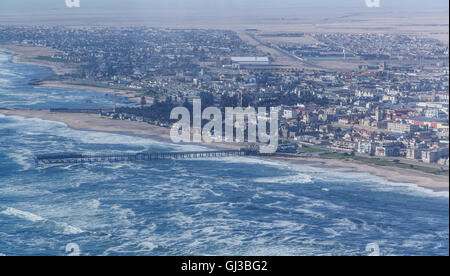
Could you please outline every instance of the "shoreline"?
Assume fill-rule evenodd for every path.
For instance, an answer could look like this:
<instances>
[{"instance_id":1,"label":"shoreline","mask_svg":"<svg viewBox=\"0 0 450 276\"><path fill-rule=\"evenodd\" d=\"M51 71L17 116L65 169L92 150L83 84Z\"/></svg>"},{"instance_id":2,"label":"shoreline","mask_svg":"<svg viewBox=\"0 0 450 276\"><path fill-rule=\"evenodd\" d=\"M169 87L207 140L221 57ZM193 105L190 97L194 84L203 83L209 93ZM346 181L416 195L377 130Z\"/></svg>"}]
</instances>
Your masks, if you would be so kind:
<instances>
[{"instance_id":1,"label":"shoreline","mask_svg":"<svg viewBox=\"0 0 450 276\"><path fill-rule=\"evenodd\" d=\"M162 142L174 144L170 138L170 129L149 124L130 121L113 120L101 117L99 115L79 113L53 113L47 110L0 110L0 114L30 118L34 118L63 123L72 129L86 131L94 131L147 138ZM294 157L268 156L259 158L274 161L288 162L293 164L304 165L321 168L346 169L350 172L367 173L375 176L382 177L393 183L412 184L436 192L449 192L449 187L448 176L439 175L435 175L414 170L391 167L376 166L365 164L355 161L343 161L338 159ZM225 143L216 143L212 144L200 143L189 143L187 144L215 148L238 149L244 145Z\"/></svg>"},{"instance_id":2,"label":"shoreline","mask_svg":"<svg viewBox=\"0 0 450 276\"><path fill-rule=\"evenodd\" d=\"M129 91L122 90L118 90L113 88L108 88L98 87L86 85L80 85L65 83L61 81L42 81L44 82L37 87L51 88L64 89L70 89L87 91L101 93L114 94L125 98L136 103L136 104L140 104L141 97L138 93ZM153 98L149 97L146 97L147 106L149 103L153 103Z\"/></svg>"},{"instance_id":3,"label":"shoreline","mask_svg":"<svg viewBox=\"0 0 450 276\"><path fill-rule=\"evenodd\" d=\"M74 68L70 67L68 68L67 64L64 66L57 64L53 62L41 60L36 60L36 58L40 56L51 57L54 53L58 53L58 51L45 47L28 46L24 46L12 44L0 44L0 52L4 52L13 55L11 62L18 64L22 64L43 67L49 68L55 75L60 75L68 73L73 72Z\"/></svg>"},{"instance_id":4,"label":"shoreline","mask_svg":"<svg viewBox=\"0 0 450 276\"><path fill-rule=\"evenodd\" d=\"M13 55L10 62L17 64L22 64L48 68L52 71L54 75L62 75L73 72L74 68L67 69L67 64L56 64L58 63L34 59L38 56L42 56L51 57L51 54L57 52L56 50L32 46L25 46L6 44L0 45L0 52L7 53ZM136 92L111 88L72 84L59 81L44 80L42 84L38 85L38 87L42 87L64 89L70 89L87 91L103 93L114 94L121 96L129 100L139 104L141 99L141 94ZM154 100L152 97L146 97L147 105L152 104ZM33 48L33 52L29 50ZM36 49L38 53L34 53Z\"/></svg>"},{"instance_id":5,"label":"shoreline","mask_svg":"<svg viewBox=\"0 0 450 276\"><path fill-rule=\"evenodd\" d=\"M98 115L77 113L53 113L43 110L0 110L0 114L13 115L30 118L34 118L63 123L75 130L104 132L152 139L161 142L172 143L169 133L169 129L152 125L135 122L111 120L99 117ZM376 176L382 177L394 183L407 183L416 185L436 192L449 191L448 177L425 173L414 170L370 165L355 161L345 161L334 159L311 157L288 157L272 156L270 157L260 157L265 159L322 168L343 168L355 172L364 172ZM18 64L24 64L50 68L55 75L70 73L73 68L67 69L67 64L63 65L42 60L34 60L38 56L50 56L57 51L50 48L5 44L0 46L0 52L5 52L13 55L11 62ZM85 90L100 93L106 93L119 95L139 104L141 96L135 92L110 88L65 83L60 81L44 81L41 87ZM241 144L219 143L210 144L198 143L190 143L188 144L214 148L238 149L246 145ZM146 97L147 103L153 103L153 98Z\"/></svg>"},{"instance_id":6,"label":"shoreline","mask_svg":"<svg viewBox=\"0 0 450 276\"><path fill-rule=\"evenodd\" d=\"M374 176L380 177L397 184L411 184L436 192L449 192L449 188L448 177L424 173L413 170L390 167L373 166L355 161L344 161L336 159L320 158L297 158L273 157L271 159L290 162L301 165L306 165L319 168L329 168L346 169L346 171L350 173L354 172L359 173L367 173Z\"/></svg>"}]
</instances>

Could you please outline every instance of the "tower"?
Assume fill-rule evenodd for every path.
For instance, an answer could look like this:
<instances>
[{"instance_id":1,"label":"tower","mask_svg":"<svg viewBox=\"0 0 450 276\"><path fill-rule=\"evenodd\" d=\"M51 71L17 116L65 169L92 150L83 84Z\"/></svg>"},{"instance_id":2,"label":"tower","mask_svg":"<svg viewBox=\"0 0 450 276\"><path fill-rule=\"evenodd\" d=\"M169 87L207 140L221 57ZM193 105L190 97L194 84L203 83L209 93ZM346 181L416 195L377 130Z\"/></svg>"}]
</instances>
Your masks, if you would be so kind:
<instances>
[{"instance_id":1,"label":"tower","mask_svg":"<svg viewBox=\"0 0 450 276\"><path fill-rule=\"evenodd\" d=\"M436 99L436 90L433 89L431 99L430 97L430 102L434 102Z\"/></svg>"},{"instance_id":2,"label":"tower","mask_svg":"<svg viewBox=\"0 0 450 276\"><path fill-rule=\"evenodd\" d=\"M383 115L383 111L378 107L377 106L375 113L376 121L378 122L382 121L384 116Z\"/></svg>"},{"instance_id":3,"label":"tower","mask_svg":"<svg viewBox=\"0 0 450 276\"><path fill-rule=\"evenodd\" d=\"M113 112L116 113L116 105L117 103L116 98L116 94L114 91L114 107Z\"/></svg>"}]
</instances>

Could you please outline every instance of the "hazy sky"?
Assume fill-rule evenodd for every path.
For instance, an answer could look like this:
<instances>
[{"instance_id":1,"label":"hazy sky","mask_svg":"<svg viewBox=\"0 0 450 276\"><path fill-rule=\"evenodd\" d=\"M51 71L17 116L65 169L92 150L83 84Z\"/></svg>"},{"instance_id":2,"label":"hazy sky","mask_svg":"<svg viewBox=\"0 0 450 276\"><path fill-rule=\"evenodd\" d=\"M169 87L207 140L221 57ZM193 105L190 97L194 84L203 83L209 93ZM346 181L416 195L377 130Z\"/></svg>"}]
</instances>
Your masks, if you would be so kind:
<instances>
[{"instance_id":1,"label":"hazy sky","mask_svg":"<svg viewBox=\"0 0 450 276\"><path fill-rule=\"evenodd\" d=\"M402 24L417 23L419 13L426 17L424 23L437 24L434 19L439 18L438 23L443 25L448 14L448 0L380 0L381 8L368 8L365 0L80 0L81 8L66 8L66 0L0 0L0 24L61 24L84 25L109 24L130 25L145 24L153 26L200 27L227 28L245 25L247 27L253 24L277 24L285 26L296 23L330 23L343 21L351 17L359 19L372 16L380 16L385 19L409 18L410 22ZM293 22L286 23L282 20L289 20Z\"/></svg>"},{"instance_id":2,"label":"hazy sky","mask_svg":"<svg viewBox=\"0 0 450 276\"><path fill-rule=\"evenodd\" d=\"M366 8L365 0L80 0L81 4L80 10L100 11L151 10L157 10L192 13L198 11L207 11L217 13L243 12L250 9L254 11L260 10L266 12L271 10L275 11L299 9L304 10L315 10L326 9L327 11L336 10L358 10ZM13 12L48 11L66 9L65 0L0 0L0 12ZM448 10L448 0L381 0L381 9L386 10L419 9L417 10L430 9L441 9Z\"/></svg>"}]
</instances>

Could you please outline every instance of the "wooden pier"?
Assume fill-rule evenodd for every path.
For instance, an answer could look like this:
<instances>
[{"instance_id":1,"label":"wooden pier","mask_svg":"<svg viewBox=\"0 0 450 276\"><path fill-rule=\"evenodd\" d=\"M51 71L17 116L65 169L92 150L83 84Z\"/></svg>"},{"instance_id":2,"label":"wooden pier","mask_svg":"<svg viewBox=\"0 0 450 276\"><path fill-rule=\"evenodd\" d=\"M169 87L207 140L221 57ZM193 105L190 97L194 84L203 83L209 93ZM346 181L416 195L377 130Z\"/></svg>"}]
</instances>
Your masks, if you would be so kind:
<instances>
[{"instance_id":1,"label":"wooden pier","mask_svg":"<svg viewBox=\"0 0 450 276\"><path fill-rule=\"evenodd\" d=\"M176 152L145 152L134 154L123 154L119 153L109 154L93 154L71 153L61 153L43 154L35 155L35 161L37 166L42 165L57 165L74 164L97 163L129 162L160 160L187 159L210 158L219 157L242 156L249 155L249 151L243 149L239 150L231 150L209 151Z\"/></svg>"}]
</instances>

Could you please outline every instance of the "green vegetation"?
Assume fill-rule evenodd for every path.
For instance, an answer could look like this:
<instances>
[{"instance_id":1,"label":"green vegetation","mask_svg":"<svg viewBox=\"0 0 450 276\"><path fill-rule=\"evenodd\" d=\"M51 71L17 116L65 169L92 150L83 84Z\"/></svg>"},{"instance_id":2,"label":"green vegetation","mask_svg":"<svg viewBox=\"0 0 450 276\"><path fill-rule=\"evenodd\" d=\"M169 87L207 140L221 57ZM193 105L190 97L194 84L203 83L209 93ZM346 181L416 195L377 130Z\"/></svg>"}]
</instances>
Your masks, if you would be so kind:
<instances>
[{"instance_id":1,"label":"green vegetation","mask_svg":"<svg viewBox=\"0 0 450 276\"><path fill-rule=\"evenodd\" d=\"M335 159L359 161L370 165L383 166L389 166L407 169L411 169L433 174L440 175L449 175L449 171L435 168L432 168L416 165L402 163L398 160L391 161L374 158L362 157L344 153L323 153L319 155L324 158L330 158Z\"/></svg>"},{"instance_id":2,"label":"green vegetation","mask_svg":"<svg viewBox=\"0 0 450 276\"><path fill-rule=\"evenodd\" d=\"M300 152L304 152L317 153L326 152L326 150L324 149L319 148L310 146L307 146L303 145L299 150Z\"/></svg>"}]
</instances>

